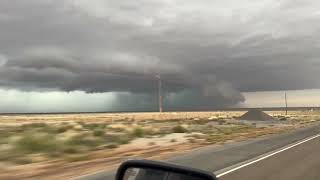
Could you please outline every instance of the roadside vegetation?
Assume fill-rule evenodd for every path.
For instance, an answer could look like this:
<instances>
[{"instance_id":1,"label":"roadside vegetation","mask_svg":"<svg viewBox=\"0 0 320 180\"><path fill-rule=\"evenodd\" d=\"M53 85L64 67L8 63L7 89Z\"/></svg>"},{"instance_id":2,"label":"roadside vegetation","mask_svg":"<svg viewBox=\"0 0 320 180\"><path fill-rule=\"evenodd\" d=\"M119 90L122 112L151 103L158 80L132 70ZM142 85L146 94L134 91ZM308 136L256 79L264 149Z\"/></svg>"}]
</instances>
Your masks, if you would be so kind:
<instances>
[{"instance_id":1,"label":"roadside vegetation","mask_svg":"<svg viewBox=\"0 0 320 180\"><path fill-rule=\"evenodd\" d=\"M205 117L179 118L168 120L162 120L150 119L138 120L125 118L114 121L80 121L74 120L52 123L45 123L45 118L42 122L38 122L10 125L0 124L0 162L10 166L38 163L54 162L67 163L83 161L90 161L101 158L112 158L124 156L126 159L135 154L130 152L130 148L138 148L140 155L144 156L144 148L148 152L147 148L154 148L159 150L163 147L176 146L180 144L185 146L188 145L196 147L236 140L243 140L269 134L282 132L320 120L320 113L313 112L313 113L304 112L304 114L295 113L285 116L282 114L274 114L278 121L274 123L250 122L237 120L237 116L213 116ZM128 152L121 152L122 147L126 147ZM111 154L116 150L120 153ZM152 154L157 153L152 151ZM166 151L173 151L169 149Z\"/></svg>"}]
</instances>

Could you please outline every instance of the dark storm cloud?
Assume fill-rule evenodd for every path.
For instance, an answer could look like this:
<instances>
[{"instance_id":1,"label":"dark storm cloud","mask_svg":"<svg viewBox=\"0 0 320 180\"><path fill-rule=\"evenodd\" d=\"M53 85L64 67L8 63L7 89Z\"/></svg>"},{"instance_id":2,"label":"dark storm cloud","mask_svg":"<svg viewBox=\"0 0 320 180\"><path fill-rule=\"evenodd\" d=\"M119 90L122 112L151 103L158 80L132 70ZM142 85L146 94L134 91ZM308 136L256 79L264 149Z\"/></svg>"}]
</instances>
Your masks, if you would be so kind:
<instances>
[{"instance_id":1,"label":"dark storm cloud","mask_svg":"<svg viewBox=\"0 0 320 180\"><path fill-rule=\"evenodd\" d=\"M319 2L315 0L300 1L252 0L239 1L235 0L220 1L204 0L189 2L178 0L170 1L158 0L154 1L144 0L130 1L98 0L31 0L27 2L14 0L2 0L0 4L0 86L24 90L58 89L64 91L82 90L89 92L131 92L139 98L128 95L121 97L127 100L131 98L133 103L142 99L155 104L157 100L152 100L157 84L155 75L161 74L168 100L173 107L175 103L172 99L182 103L175 106L188 108L195 104L201 104L205 107L209 106L234 104L244 100L240 91L280 90L293 89L319 88L320 84L316 77L320 67L319 59L320 49L319 35L320 23Z\"/></svg>"}]
</instances>

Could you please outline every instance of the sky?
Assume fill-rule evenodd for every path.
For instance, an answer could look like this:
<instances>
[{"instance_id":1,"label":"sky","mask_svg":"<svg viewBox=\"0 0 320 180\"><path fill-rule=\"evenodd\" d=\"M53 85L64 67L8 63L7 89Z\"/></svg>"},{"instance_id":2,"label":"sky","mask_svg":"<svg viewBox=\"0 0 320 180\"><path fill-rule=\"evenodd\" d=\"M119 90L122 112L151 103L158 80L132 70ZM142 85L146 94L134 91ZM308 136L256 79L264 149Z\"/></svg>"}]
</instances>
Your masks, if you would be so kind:
<instances>
[{"instance_id":1,"label":"sky","mask_svg":"<svg viewBox=\"0 0 320 180\"><path fill-rule=\"evenodd\" d=\"M287 103L288 107L319 107L320 105L320 89L309 89L307 90L300 90L278 91L270 91L248 92L244 92L243 94L246 100L240 104L236 105L239 106L252 108L275 107L285 107L285 92L287 95Z\"/></svg>"},{"instance_id":2,"label":"sky","mask_svg":"<svg viewBox=\"0 0 320 180\"><path fill-rule=\"evenodd\" d=\"M137 0L133 1L111 0L0 0L0 112L49 112L72 111L148 111L157 109L157 76L160 75L163 83L164 103L167 110L206 110L215 108L245 106L277 106L276 100L283 91L293 92L291 101L298 105L313 104L317 105L320 83L318 76L320 69L319 51L320 45L320 1L316 0L226 0L222 1L212 0L185 1L181 0Z\"/></svg>"}]
</instances>

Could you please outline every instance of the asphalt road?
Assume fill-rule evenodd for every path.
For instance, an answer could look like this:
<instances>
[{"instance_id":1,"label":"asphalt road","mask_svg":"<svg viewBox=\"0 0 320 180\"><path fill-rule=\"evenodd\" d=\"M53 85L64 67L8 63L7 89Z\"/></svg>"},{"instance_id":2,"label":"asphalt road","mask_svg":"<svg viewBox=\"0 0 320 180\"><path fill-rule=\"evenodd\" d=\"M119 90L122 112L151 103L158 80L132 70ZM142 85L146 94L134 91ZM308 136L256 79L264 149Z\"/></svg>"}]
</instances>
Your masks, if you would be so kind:
<instances>
[{"instance_id":1,"label":"asphalt road","mask_svg":"<svg viewBox=\"0 0 320 180\"><path fill-rule=\"evenodd\" d=\"M240 179L253 180L303 180L301 179L310 180L320 180L320 136L314 139L272 156L250 165L242 168L230 173L223 176L218 179L223 180L238 180Z\"/></svg>"},{"instance_id":2,"label":"asphalt road","mask_svg":"<svg viewBox=\"0 0 320 180\"><path fill-rule=\"evenodd\" d=\"M166 160L166 161L182 165L196 168L213 172L220 173L222 169L233 166L237 164L254 158L298 141L320 133L320 125L318 124L307 128L297 130L292 132L251 140L244 142L229 144L218 147L214 146L210 146L203 148ZM94 174L80 177L79 180L113 180L115 172L113 171L105 171ZM319 169L320 165L320 151L319 140L313 140L307 143L308 145L307 149L311 151L313 149L313 155L318 154L318 158L314 158L313 164L318 160L317 168L315 167L309 167ZM222 180L233 179L248 179L247 176L244 176L247 172L240 173L252 167L256 167L255 164L249 166L221 177ZM290 163L288 164L300 163L304 161L303 151L300 151L300 158L297 156L292 159L289 157L284 158L280 165L285 166L289 166L282 163ZM272 163L279 163L275 160L267 167L261 167L261 171L267 171L269 175L271 170ZM300 145L289 151L295 152L295 149L304 147L306 145ZM280 173L281 169L274 168L278 170L272 173ZM279 153L276 157L287 153ZM265 175L258 179L264 180ZM287 172L287 173L291 172L290 167ZM252 179L257 179L253 175ZM282 179L273 177L272 179ZM310 143L311 145L310 149L308 149ZM261 166L260 162L256 164ZM305 180L310 178L301 178ZM271 158L265 160L269 161ZM311 144L318 144L319 145L313 145ZM265 161L261 161L262 164ZM268 169L270 166L270 172ZM295 172L295 169L291 170Z\"/></svg>"}]
</instances>

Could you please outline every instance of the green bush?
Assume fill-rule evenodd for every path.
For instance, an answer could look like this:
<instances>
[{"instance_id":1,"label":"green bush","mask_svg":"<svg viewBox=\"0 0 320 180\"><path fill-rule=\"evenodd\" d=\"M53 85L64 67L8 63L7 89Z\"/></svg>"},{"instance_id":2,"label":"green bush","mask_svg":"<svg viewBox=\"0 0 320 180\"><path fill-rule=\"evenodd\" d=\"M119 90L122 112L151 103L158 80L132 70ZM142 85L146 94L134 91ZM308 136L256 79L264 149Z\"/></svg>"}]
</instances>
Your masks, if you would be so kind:
<instances>
[{"instance_id":1,"label":"green bush","mask_svg":"<svg viewBox=\"0 0 320 180\"><path fill-rule=\"evenodd\" d=\"M59 151L54 151L56 152L49 152L47 155L48 157L53 158L58 158L62 156L63 154L63 153Z\"/></svg>"},{"instance_id":2,"label":"green bush","mask_svg":"<svg viewBox=\"0 0 320 180\"><path fill-rule=\"evenodd\" d=\"M207 124L210 120L206 119L200 119L196 121L196 124L203 125Z\"/></svg>"},{"instance_id":3,"label":"green bush","mask_svg":"<svg viewBox=\"0 0 320 180\"><path fill-rule=\"evenodd\" d=\"M128 144L132 139L127 136L122 136L121 138L120 136L118 143L121 144Z\"/></svg>"},{"instance_id":4,"label":"green bush","mask_svg":"<svg viewBox=\"0 0 320 180\"><path fill-rule=\"evenodd\" d=\"M174 127L173 126L172 131L174 133L185 133L189 131L184 127L179 125Z\"/></svg>"},{"instance_id":5,"label":"green bush","mask_svg":"<svg viewBox=\"0 0 320 180\"><path fill-rule=\"evenodd\" d=\"M106 124L94 123L81 123L82 127L86 129L91 130L104 129L107 125Z\"/></svg>"},{"instance_id":6,"label":"green bush","mask_svg":"<svg viewBox=\"0 0 320 180\"><path fill-rule=\"evenodd\" d=\"M24 128L42 128L48 126L48 124L44 123L31 123L29 124L25 124L21 126Z\"/></svg>"},{"instance_id":7,"label":"green bush","mask_svg":"<svg viewBox=\"0 0 320 180\"><path fill-rule=\"evenodd\" d=\"M94 136L102 136L106 133L102 130L94 130L93 133Z\"/></svg>"},{"instance_id":8,"label":"green bush","mask_svg":"<svg viewBox=\"0 0 320 180\"><path fill-rule=\"evenodd\" d=\"M117 135L106 134L104 137L105 141L107 141L107 143L112 142L117 142L119 140L119 136Z\"/></svg>"},{"instance_id":9,"label":"green bush","mask_svg":"<svg viewBox=\"0 0 320 180\"><path fill-rule=\"evenodd\" d=\"M93 139L89 138L84 135L78 135L73 137L68 140L67 140L66 144L72 146L80 146L95 147L99 145L100 143L98 139Z\"/></svg>"},{"instance_id":10,"label":"green bush","mask_svg":"<svg viewBox=\"0 0 320 180\"><path fill-rule=\"evenodd\" d=\"M79 152L77 148L73 147L68 147L64 148L63 152L69 154L74 154Z\"/></svg>"},{"instance_id":11,"label":"green bush","mask_svg":"<svg viewBox=\"0 0 320 180\"><path fill-rule=\"evenodd\" d=\"M219 142L223 140L224 136L220 134L212 134L210 135L206 138L207 142L214 143Z\"/></svg>"},{"instance_id":12,"label":"green bush","mask_svg":"<svg viewBox=\"0 0 320 180\"><path fill-rule=\"evenodd\" d=\"M118 148L120 146L117 144L110 144L106 146L106 148L111 149Z\"/></svg>"},{"instance_id":13,"label":"green bush","mask_svg":"<svg viewBox=\"0 0 320 180\"><path fill-rule=\"evenodd\" d=\"M134 137L143 137L145 134L145 130L143 128L139 127L138 127L134 129L132 134L133 134Z\"/></svg>"},{"instance_id":14,"label":"green bush","mask_svg":"<svg viewBox=\"0 0 320 180\"><path fill-rule=\"evenodd\" d=\"M58 147L57 142L54 136L48 135L37 136L33 134L28 134L23 137L15 142L14 147L16 150L21 151L28 153L39 153L48 152L57 151Z\"/></svg>"},{"instance_id":15,"label":"green bush","mask_svg":"<svg viewBox=\"0 0 320 180\"><path fill-rule=\"evenodd\" d=\"M19 153L9 150L7 151L1 151L0 156L0 161L11 161L20 155L19 154Z\"/></svg>"},{"instance_id":16,"label":"green bush","mask_svg":"<svg viewBox=\"0 0 320 180\"><path fill-rule=\"evenodd\" d=\"M63 125L65 126L58 127L56 130L57 133L63 133L69 130L70 129L74 128L73 127L72 125Z\"/></svg>"},{"instance_id":17,"label":"green bush","mask_svg":"<svg viewBox=\"0 0 320 180\"><path fill-rule=\"evenodd\" d=\"M104 136L104 141L105 139L106 143L113 143L124 144L128 144L133 138L129 136L124 134L125 135L111 135L109 134Z\"/></svg>"},{"instance_id":18,"label":"green bush","mask_svg":"<svg viewBox=\"0 0 320 180\"><path fill-rule=\"evenodd\" d=\"M16 158L18 159L13 159L13 162L19 165L22 165L34 163L32 161L32 159L28 158Z\"/></svg>"}]
</instances>

